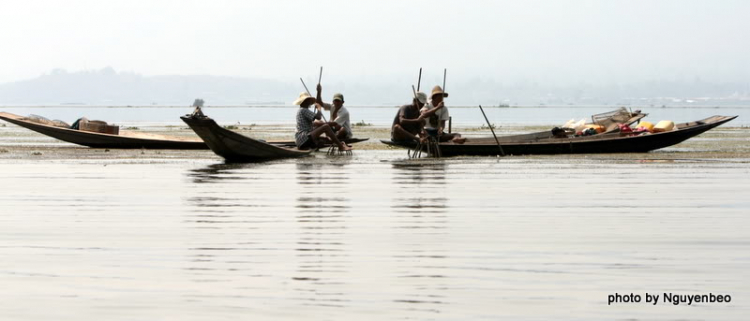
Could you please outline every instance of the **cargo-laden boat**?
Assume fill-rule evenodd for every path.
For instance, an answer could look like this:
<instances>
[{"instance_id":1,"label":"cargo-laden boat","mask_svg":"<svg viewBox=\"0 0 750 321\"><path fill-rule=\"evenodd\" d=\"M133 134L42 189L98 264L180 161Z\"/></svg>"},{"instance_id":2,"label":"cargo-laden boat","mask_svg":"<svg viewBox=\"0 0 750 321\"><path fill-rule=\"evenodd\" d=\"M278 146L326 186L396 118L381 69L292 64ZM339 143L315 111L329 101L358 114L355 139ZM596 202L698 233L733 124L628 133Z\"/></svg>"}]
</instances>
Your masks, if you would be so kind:
<instances>
[{"instance_id":1,"label":"cargo-laden boat","mask_svg":"<svg viewBox=\"0 0 750 321\"><path fill-rule=\"evenodd\" d=\"M72 128L66 123L59 121L52 121L40 116L32 116L26 117L0 111L0 119L8 122L60 140L76 144L96 148L143 149L208 149L207 145L198 138L172 136L124 130L120 130L118 126L109 125L101 121L77 121Z\"/></svg>"},{"instance_id":2,"label":"cargo-laden boat","mask_svg":"<svg viewBox=\"0 0 750 321\"><path fill-rule=\"evenodd\" d=\"M588 136L568 136L562 137L556 136L550 131L519 135L497 137L497 141L492 137L470 138L463 144L457 144L450 142L437 144L441 156L474 155L478 156L501 155L560 154L609 153L636 153L647 152L675 145L698 135L732 120L738 116L713 116L702 120L678 124L671 130L656 133L644 132L626 132L616 129L608 130L600 134ZM380 141L388 145L412 149L417 148L418 143L411 141L396 142L387 140ZM428 145L419 145L422 152L428 152ZM430 151L436 150L432 147Z\"/></svg>"},{"instance_id":3,"label":"cargo-laden boat","mask_svg":"<svg viewBox=\"0 0 750 321\"><path fill-rule=\"evenodd\" d=\"M276 145L260 140L251 138L221 127L212 119L200 113L195 113L180 117L206 144L213 152L222 157L228 162L251 162L275 159L301 157L309 155L311 150L302 151L295 147L293 148Z\"/></svg>"}]
</instances>

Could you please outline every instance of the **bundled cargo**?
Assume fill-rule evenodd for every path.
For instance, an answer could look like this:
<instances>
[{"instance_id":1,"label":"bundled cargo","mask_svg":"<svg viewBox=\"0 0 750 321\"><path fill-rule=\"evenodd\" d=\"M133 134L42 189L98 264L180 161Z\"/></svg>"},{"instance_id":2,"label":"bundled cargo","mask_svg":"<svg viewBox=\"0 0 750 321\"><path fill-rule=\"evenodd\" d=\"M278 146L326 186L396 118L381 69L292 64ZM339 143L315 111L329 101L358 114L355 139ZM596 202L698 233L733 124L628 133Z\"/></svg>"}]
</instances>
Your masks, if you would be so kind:
<instances>
[{"instance_id":1,"label":"bundled cargo","mask_svg":"<svg viewBox=\"0 0 750 321\"><path fill-rule=\"evenodd\" d=\"M673 121L663 120L659 122L653 127L653 132L655 133L671 131L675 129L675 125Z\"/></svg>"},{"instance_id":2,"label":"bundled cargo","mask_svg":"<svg viewBox=\"0 0 750 321\"><path fill-rule=\"evenodd\" d=\"M109 134L114 135L119 135L119 126L110 125L103 121L93 120L89 120L84 117L78 120L74 125L78 124L77 125L79 130L93 132Z\"/></svg>"},{"instance_id":3,"label":"bundled cargo","mask_svg":"<svg viewBox=\"0 0 750 321\"><path fill-rule=\"evenodd\" d=\"M603 133L605 130L604 126L597 124L588 124L584 127L587 129L591 128L595 130L597 134Z\"/></svg>"},{"instance_id":4,"label":"bundled cargo","mask_svg":"<svg viewBox=\"0 0 750 321\"><path fill-rule=\"evenodd\" d=\"M649 132L653 132L654 124L650 123L652 122L644 121L639 122L639 123L636 128L636 131L642 131L644 130Z\"/></svg>"}]
</instances>

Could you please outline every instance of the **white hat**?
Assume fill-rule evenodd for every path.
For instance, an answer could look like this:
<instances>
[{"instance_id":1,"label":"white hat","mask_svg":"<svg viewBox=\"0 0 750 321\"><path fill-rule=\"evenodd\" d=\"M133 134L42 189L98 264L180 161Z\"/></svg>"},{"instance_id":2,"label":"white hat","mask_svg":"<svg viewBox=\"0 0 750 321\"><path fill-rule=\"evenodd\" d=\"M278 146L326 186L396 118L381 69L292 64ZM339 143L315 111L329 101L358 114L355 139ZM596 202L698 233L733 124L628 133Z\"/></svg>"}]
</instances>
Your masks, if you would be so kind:
<instances>
[{"instance_id":1,"label":"white hat","mask_svg":"<svg viewBox=\"0 0 750 321\"><path fill-rule=\"evenodd\" d=\"M299 98L294 101L293 104L294 105L301 105L305 100L310 99L316 99L306 92L302 92L301 94L300 92Z\"/></svg>"},{"instance_id":2,"label":"white hat","mask_svg":"<svg viewBox=\"0 0 750 321\"><path fill-rule=\"evenodd\" d=\"M421 92L417 92L416 97L422 104L427 103L427 95L425 93Z\"/></svg>"}]
</instances>

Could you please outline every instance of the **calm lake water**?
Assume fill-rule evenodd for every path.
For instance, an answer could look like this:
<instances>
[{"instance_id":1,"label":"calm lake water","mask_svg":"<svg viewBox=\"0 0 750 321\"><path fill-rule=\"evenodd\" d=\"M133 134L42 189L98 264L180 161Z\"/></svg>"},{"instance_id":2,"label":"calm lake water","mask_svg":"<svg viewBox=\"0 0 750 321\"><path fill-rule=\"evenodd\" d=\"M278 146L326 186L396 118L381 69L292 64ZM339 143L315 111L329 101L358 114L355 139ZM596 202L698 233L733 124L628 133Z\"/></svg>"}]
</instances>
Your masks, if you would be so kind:
<instances>
[{"instance_id":1,"label":"calm lake water","mask_svg":"<svg viewBox=\"0 0 750 321\"><path fill-rule=\"evenodd\" d=\"M747 159L660 160L603 156L468 158L407 160L404 151L359 151L352 157L317 157L246 165L224 165L217 159L89 160L61 159L54 160L6 159L0 161L0 320L360 320L415 319L455 320L498 319L523 320L745 320L750 312L750 243L747 190L750 174ZM730 294L730 304L627 304L607 305L608 294L627 293Z\"/></svg>"}]
</instances>

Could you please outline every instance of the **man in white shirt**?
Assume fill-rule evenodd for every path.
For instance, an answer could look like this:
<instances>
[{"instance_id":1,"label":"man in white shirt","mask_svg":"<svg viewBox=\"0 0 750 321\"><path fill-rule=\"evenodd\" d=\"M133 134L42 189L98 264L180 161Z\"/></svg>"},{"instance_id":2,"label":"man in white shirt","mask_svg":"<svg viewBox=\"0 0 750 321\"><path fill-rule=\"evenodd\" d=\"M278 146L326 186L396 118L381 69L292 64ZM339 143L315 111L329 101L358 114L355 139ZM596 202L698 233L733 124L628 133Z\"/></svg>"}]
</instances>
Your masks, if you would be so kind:
<instances>
[{"instance_id":1,"label":"man in white shirt","mask_svg":"<svg viewBox=\"0 0 750 321\"><path fill-rule=\"evenodd\" d=\"M330 104L323 102L321 96L322 86L318 83L317 90L317 95L316 99L318 103L322 105L325 110L330 110L330 120L329 125L335 127L335 131L338 138L344 140L353 138L350 121L350 115L348 111L344 106L344 98L343 94L339 93L334 94L332 104Z\"/></svg>"},{"instance_id":2,"label":"man in white shirt","mask_svg":"<svg viewBox=\"0 0 750 321\"><path fill-rule=\"evenodd\" d=\"M444 98L449 96L447 95L440 86L436 86L432 89L430 102L424 106L421 110L422 115L425 120L425 131L430 132L435 132L440 142L446 142L450 141L458 144L462 144L467 140L457 133L446 133L445 131L446 123L450 117L448 109L444 104Z\"/></svg>"}]
</instances>

